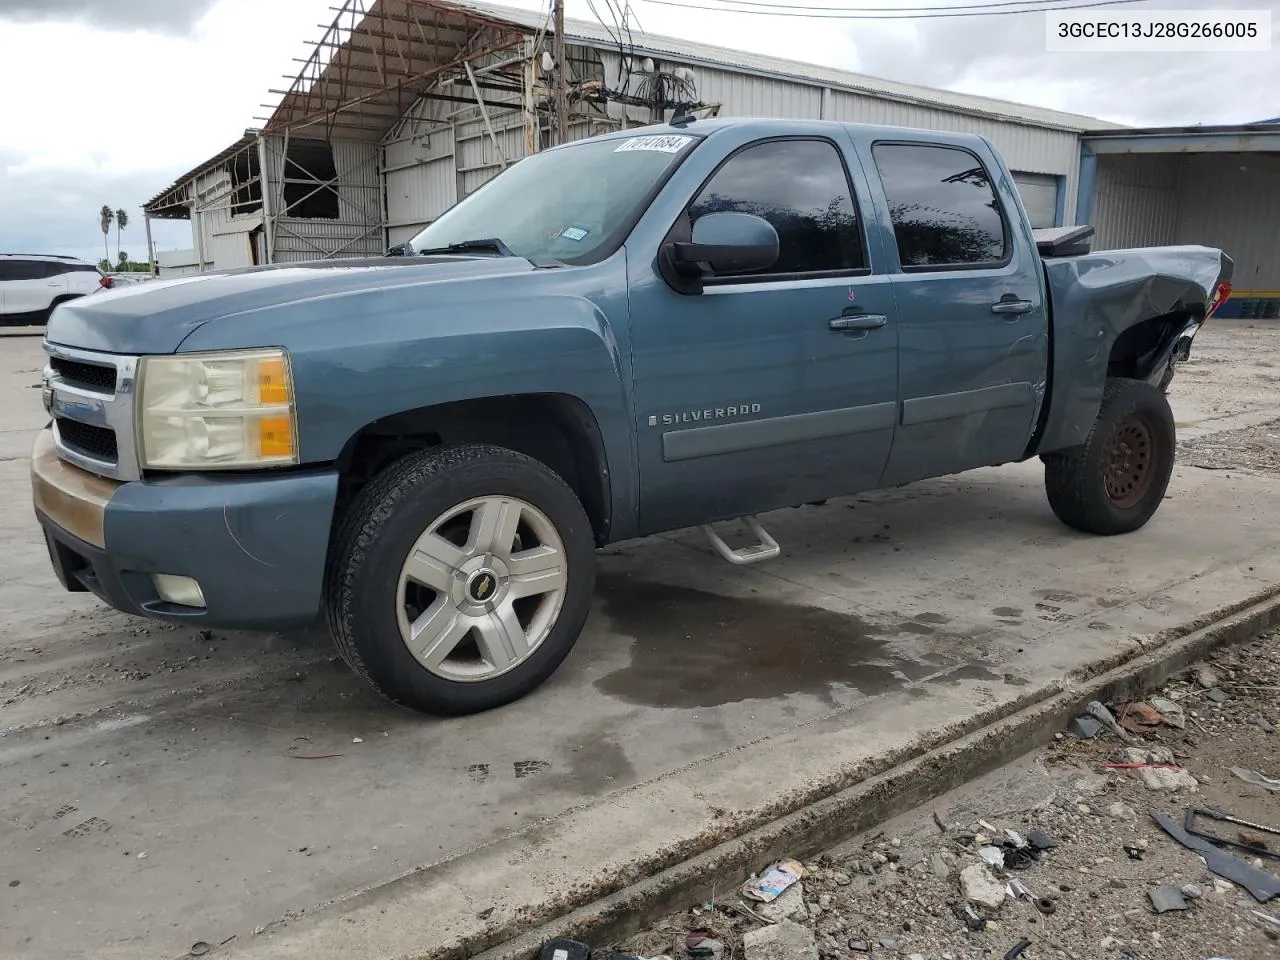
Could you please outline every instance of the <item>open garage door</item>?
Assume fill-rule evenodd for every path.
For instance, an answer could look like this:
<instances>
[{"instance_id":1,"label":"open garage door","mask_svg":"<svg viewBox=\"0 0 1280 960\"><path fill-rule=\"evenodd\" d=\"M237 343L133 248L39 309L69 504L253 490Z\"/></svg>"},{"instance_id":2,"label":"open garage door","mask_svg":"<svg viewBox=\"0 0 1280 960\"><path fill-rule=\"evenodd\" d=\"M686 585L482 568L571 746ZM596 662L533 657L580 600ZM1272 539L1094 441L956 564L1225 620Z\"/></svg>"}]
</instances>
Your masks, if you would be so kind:
<instances>
[{"instance_id":1,"label":"open garage door","mask_svg":"<svg viewBox=\"0 0 1280 960\"><path fill-rule=\"evenodd\" d=\"M1029 216L1032 228L1040 228L1056 226L1056 215L1058 198L1059 180L1058 176L1021 172L1013 172L1013 179Z\"/></svg>"}]
</instances>

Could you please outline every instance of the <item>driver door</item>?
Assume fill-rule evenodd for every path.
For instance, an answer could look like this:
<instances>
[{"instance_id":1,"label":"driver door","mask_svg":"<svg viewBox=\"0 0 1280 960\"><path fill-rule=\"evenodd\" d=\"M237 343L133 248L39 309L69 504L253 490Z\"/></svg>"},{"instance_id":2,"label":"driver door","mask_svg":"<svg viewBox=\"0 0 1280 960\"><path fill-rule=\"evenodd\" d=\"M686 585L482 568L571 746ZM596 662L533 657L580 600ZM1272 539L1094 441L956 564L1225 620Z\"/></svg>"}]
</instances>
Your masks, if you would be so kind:
<instances>
[{"instance_id":1,"label":"driver door","mask_svg":"<svg viewBox=\"0 0 1280 960\"><path fill-rule=\"evenodd\" d=\"M889 455L897 417L897 330L894 291L887 275L873 273L860 211L869 208L861 167L848 144L816 137L780 137L748 143L720 164L691 200L672 234L687 232L701 215L729 211L754 214L771 222L779 236L780 257L772 267L750 274L707 278L700 294L680 293L658 276L631 285L632 346L640 471L640 533L648 533L840 495L877 486Z\"/></svg>"}]
</instances>

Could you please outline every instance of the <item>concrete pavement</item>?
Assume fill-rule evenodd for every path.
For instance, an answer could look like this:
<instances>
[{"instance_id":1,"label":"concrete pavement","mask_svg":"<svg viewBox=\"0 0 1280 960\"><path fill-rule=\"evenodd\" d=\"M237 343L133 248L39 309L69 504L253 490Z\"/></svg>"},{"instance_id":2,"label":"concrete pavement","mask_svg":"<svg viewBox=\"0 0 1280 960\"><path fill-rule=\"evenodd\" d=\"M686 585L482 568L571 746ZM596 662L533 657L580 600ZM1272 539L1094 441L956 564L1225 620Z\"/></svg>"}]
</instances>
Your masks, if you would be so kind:
<instances>
[{"instance_id":1,"label":"concrete pavement","mask_svg":"<svg viewBox=\"0 0 1280 960\"><path fill-rule=\"evenodd\" d=\"M554 679L530 698L485 716L439 722L388 707L345 670L319 634L198 636L123 617L56 586L30 513L25 460L40 413L38 340L0 340L0 523L8 568L0 589L0 860L0 956L176 957L201 940L238 955L294 957L436 955L490 945L520 924L747 829L1044 696L1067 678L1101 671L1221 607L1238 606L1280 584L1280 528L1270 521L1277 483L1268 477L1179 469L1161 514L1139 535L1110 539L1086 538L1061 527L1046 507L1037 463L973 473L766 517L785 554L779 561L745 570L723 564L691 533L619 546L602 555L599 599L583 640ZM1196 350L1222 376L1180 375L1173 394L1183 434L1280 416L1270 341L1280 327L1217 329Z\"/></svg>"}]
</instances>

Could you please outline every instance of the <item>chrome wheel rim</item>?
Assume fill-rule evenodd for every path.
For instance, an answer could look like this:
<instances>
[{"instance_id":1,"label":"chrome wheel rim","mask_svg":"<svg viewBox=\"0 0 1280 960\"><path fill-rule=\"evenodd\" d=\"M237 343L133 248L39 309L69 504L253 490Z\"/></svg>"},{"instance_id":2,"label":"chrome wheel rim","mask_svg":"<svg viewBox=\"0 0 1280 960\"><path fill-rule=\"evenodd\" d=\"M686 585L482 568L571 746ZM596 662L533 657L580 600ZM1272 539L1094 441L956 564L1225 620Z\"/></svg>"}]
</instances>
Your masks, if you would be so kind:
<instances>
[{"instance_id":1,"label":"chrome wheel rim","mask_svg":"<svg viewBox=\"0 0 1280 960\"><path fill-rule=\"evenodd\" d=\"M402 638L413 657L432 674L455 682L480 682L503 675L527 660L543 643L558 619L568 582L567 558L562 540L549 518L534 506L517 498L493 496L476 498L457 505L432 522L411 547L401 568L395 608Z\"/></svg>"}]
</instances>

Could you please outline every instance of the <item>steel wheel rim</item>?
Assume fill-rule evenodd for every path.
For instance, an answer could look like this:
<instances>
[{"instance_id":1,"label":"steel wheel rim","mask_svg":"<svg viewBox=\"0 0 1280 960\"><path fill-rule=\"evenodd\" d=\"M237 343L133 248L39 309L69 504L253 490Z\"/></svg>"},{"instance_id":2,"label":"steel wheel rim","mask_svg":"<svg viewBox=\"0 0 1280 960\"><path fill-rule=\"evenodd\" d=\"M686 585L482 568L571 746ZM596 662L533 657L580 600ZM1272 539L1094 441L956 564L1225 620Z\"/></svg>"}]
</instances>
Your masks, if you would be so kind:
<instances>
[{"instance_id":1,"label":"steel wheel rim","mask_svg":"<svg viewBox=\"0 0 1280 960\"><path fill-rule=\"evenodd\" d=\"M1125 509L1135 506L1145 497L1152 485L1155 476L1156 442L1154 433L1143 419L1135 416L1123 420L1114 427L1104 447L1103 455L1104 482L1108 499L1118 508Z\"/></svg>"},{"instance_id":2,"label":"steel wheel rim","mask_svg":"<svg viewBox=\"0 0 1280 960\"><path fill-rule=\"evenodd\" d=\"M455 682L481 682L499 677L528 660L545 641L559 617L568 583L567 557L561 537L550 519L539 509L516 497L486 496L460 503L434 520L412 545L403 562L397 586L396 613L402 639L415 659L432 674Z\"/></svg>"}]
</instances>

